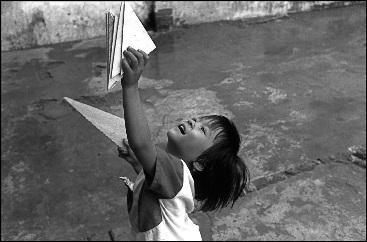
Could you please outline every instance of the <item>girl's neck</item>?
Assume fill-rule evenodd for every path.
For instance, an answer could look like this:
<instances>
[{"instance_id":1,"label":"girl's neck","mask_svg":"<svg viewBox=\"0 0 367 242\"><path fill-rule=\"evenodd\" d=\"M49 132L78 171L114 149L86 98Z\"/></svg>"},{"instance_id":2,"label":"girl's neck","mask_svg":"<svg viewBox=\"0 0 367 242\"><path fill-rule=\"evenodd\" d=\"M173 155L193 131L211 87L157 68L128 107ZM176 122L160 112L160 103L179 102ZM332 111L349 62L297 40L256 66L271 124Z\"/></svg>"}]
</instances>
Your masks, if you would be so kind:
<instances>
[{"instance_id":1,"label":"girl's neck","mask_svg":"<svg viewBox=\"0 0 367 242\"><path fill-rule=\"evenodd\" d=\"M186 159L178 154L177 153L175 150L166 143L165 146L165 151L170 154L173 155L178 158L183 160L186 164L190 171L191 173L192 171L192 162Z\"/></svg>"},{"instance_id":2,"label":"girl's neck","mask_svg":"<svg viewBox=\"0 0 367 242\"><path fill-rule=\"evenodd\" d=\"M164 145L166 147L164 148L166 152L177 157L177 158L182 159L182 157L180 157L174 148L167 143Z\"/></svg>"}]
</instances>

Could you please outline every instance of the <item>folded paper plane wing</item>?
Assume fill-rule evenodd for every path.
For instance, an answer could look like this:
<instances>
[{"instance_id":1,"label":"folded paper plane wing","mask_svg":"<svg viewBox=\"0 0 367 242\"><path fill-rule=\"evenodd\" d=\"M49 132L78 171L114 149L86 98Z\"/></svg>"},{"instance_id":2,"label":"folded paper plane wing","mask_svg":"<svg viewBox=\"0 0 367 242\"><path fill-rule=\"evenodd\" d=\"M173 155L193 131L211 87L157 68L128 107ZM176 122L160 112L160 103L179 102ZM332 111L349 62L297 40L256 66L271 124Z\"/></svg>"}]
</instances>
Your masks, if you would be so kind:
<instances>
[{"instance_id":1,"label":"folded paper plane wing","mask_svg":"<svg viewBox=\"0 0 367 242\"><path fill-rule=\"evenodd\" d=\"M67 97L63 98L74 108L85 118L90 122L99 130L117 145L122 147L122 140L127 137L126 132L124 119L91 106L79 102Z\"/></svg>"},{"instance_id":2,"label":"folded paper plane wing","mask_svg":"<svg viewBox=\"0 0 367 242\"><path fill-rule=\"evenodd\" d=\"M122 51L128 49L126 48L130 46L137 50L139 49L143 51L148 54L153 51L156 47L154 43L147 32L137 16L134 12L130 5L127 2L125 5L125 12L123 24L123 30Z\"/></svg>"}]
</instances>

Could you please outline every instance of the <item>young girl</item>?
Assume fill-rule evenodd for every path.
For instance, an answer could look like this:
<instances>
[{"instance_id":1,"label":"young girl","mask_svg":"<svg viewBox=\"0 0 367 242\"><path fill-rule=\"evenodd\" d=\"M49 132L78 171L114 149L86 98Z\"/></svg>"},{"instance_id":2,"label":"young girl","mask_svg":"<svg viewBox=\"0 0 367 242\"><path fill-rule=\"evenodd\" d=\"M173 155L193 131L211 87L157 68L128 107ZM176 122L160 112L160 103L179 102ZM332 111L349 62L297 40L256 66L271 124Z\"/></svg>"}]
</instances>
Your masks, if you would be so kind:
<instances>
[{"instance_id":1,"label":"young girl","mask_svg":"<svg viewBox=\"0 0 367 242\"><path fill-rule=\"evenodd\" d=\"M122 87L124 115L128 142L124 139L123 146L118 148L119 156L127 160L138 174L134 184L127 179L123 178L129 188L127 200L130 222L135 230L144 234L146 240L201 240L199 227L191 221L188 215L194 210L194 198L202 202L201 211L210 211L225 207L230 203L234 203L242 193L249 183L249 173L245 164L237 155L240 145L240 137L234 124L224 116L214 115L185 120L181 123L167 132L168 142L165 150L154 145L151 139L149 127L140 100L138 89L138 81L143 70L149 59L148 55L142 51L129 47L124 53L125 58L121 60L124 73L121 83Z\"/></svg>"}]
</instances>

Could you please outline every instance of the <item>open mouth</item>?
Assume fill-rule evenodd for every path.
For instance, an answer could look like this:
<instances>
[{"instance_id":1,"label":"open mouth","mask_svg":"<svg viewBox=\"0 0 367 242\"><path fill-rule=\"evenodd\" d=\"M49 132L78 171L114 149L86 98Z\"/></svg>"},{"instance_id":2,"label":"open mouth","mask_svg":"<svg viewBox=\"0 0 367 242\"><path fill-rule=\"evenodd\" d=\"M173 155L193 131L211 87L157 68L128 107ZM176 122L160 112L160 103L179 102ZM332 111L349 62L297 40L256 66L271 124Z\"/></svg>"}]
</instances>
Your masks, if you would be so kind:
<instances>
[{"instance_id":1,"label":"open mouth","mask_svg":"<svg viewBox=\"0 0 367 242\"><path fill-rule=\"evenodd\" d=\"M181 125L178 125L178 127L180 131L184 136L185 132L185 126L183 124L179 124Z\"/></svg>"}]
</instances>

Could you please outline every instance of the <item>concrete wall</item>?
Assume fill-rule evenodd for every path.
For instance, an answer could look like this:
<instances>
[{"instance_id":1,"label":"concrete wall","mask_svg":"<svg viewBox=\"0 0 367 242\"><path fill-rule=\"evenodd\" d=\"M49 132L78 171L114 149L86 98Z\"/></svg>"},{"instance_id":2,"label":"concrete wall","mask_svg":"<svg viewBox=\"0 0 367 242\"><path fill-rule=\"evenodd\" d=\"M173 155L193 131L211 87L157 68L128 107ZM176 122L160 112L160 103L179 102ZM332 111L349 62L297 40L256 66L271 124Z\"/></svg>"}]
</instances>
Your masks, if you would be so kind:
<instances>
[{"instance_id":1,"label":"concrete wall","mask_svg":"<svg viewBox=\"0 0 367 242\"><path fill-rule=\"evenodd\" d=\"M70 1L66 2L60 1L1 1L1 51L19 49L32 47L68 41L79 40L105 35L105 10L111 9L119 11L120 1L99 2L101 1ZM145 22L151 10L152 2L144 1L135 1L130 3L140 19Z\"/></svg>"},{"instance_id":2,"label":"concrete wall","mask_svg":"<svg viewBox=\"0 0 367 242\"><path fill-rule=\"evenodd\" d=\"M71 1L67 2L57 1L1 1L1 51L15 50L69 41L87 39L105 35L105 18L104 13L106 9L118 9L121 2L77 1ZM153 23L156 30L160 31L169 29L174 26L179 26L185 24L194 24L222 20L232 20L265 16L282 15L292 12L307 11L319 8L350 5L351 1L256 1L142 1L132 1L131 3L138 16L146 26Z\"/></svg>"},{"instance_id":3,"label":"concrete wall","mask_svg":"<svg viewBox=\"0 0 367 242\"><path fill-rule=\"evenodd\" d=\"M247 18L261 17L266 16L285 15L289 13L307 11L324 8L342 6L353 4L353 1L191 1L157 1L155 4L155 8L156 24L159 29L166 29L172 26L179 26L185 24L195 24L223 20L235 20Z\"/></svg>"}]
</instances>

